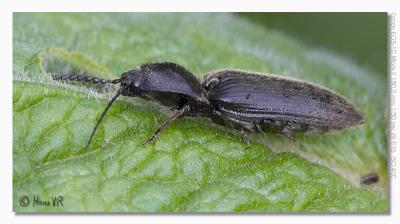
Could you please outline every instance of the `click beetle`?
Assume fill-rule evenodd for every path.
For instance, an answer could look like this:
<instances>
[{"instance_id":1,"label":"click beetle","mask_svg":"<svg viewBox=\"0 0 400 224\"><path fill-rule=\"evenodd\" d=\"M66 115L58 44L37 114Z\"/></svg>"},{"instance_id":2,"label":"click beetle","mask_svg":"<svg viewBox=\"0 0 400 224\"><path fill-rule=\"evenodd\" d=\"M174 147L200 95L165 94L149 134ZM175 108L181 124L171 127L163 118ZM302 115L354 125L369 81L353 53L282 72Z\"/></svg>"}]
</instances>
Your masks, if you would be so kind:
<instances>
[{"instance_id":1,"label":"click beetle","mask_svg":"<svg viewBox=\"0 0 400 224\"><path fill-rule=\"evenodd\" d=\"M235 70L224 70L207 73L201 82L190 72L181 66L170 62L144 64L123 73L119 79L107 80L95 77L78 75L54 75L52 79L60 81L67 80L106 84L120 84L117 94L110 100L97 122L85 147L88 148L100 123L113 103L120 95L132 97L139 97L157 102L174 110L173 116L166 120L144 144L150 143L155 140L160 133L178 118L185 116L197 116L210 118L214 122L240 131L245 138L245 132L269 132L282 134L289 138L294 140L292 133L297 132L305 133L312 132L322 132L341 129L361 124L363 123L363 115L346 99L327 89L314 84L280 76L260 73Z\"/></svg>"}]
</instances>

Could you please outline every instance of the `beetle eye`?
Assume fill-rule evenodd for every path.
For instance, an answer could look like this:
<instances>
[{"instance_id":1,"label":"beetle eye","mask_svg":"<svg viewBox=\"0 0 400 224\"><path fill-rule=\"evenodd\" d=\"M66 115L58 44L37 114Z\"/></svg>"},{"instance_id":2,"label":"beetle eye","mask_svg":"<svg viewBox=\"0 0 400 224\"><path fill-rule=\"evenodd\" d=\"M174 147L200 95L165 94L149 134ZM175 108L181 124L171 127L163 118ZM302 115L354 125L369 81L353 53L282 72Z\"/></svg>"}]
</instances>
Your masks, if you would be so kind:
<instances>
[{"instance_id":1,"label":"beetle eye","mask_svg":"<svg viewBox=\"0 0 400 224\"><path fill-rule=\"evenodd\" d=\"M216 86L217 86L220 80L218 78L214 78L210 80L206 83L206 84L204 88L208 89L206 90L210 90L212 89Z\"/></svg>"}]
</instances>

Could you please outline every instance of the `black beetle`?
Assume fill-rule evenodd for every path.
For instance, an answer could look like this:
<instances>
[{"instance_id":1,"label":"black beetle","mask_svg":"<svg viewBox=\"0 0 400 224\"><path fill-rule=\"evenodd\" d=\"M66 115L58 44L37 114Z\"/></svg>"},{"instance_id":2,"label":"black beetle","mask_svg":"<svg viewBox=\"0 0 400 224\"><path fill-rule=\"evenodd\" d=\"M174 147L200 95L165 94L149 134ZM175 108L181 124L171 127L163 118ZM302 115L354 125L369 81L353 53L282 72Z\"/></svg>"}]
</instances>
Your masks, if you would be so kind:
<instances>
[{"instance_id":1,"label":"black beetle","mask_svg":"<svg viewBox=\"0 0 400 224\"><path fill-rule=\"evenodd\" d=\"M266 74L236 70L223 70L207 74L201 83L196 78L193 74L181 66L171 62L161 62L142 65L123 73L119 79L107 80L89 76L71 75L54 75L52 79L61 81L63 80L80 81L105 84L110 83L115 84L120 83L120 87L117 93L107 105L92 132L86 147L89 146L98 127L108 110L119 95L142 98L156 101L175 110L174 115L162 124L145 144L155 140L159 133L167 127L176 119L183 116L198 116L211 118L215 123L239 130L245 137L245 131L268 132L280 133L293 140L291 132L310 132L336 130L356 125L363 123L363 116L354 106L342 97L331 91L313 84L297 80Z\"/></svg>"},{"instance_id":2,"label":"black beetle","mask_svg":"<svg viewBox=\"0 0 400 224\"><path fill-rule=\"evenodd\" d=\"M293 140L292 132L323 132L331 130L338 130L363 123L363 116L352 104L342 97L332 91L316 85L302 81L275 75L237 70L222 70L208 73L203 79L202 86L204 91L204 95L208 100L221 119L220 123L230 126L236 129L257 132L272 132L282 134Z\"/></svg>"}]
</instances>

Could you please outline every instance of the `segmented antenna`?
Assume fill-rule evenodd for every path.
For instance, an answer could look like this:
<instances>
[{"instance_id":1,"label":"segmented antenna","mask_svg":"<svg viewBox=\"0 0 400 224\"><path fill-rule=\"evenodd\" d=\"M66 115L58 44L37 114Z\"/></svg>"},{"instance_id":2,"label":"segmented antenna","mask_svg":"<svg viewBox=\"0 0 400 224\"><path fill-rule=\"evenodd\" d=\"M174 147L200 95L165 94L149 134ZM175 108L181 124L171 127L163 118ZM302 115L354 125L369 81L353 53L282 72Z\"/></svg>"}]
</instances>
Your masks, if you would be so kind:
<instances>
[{"instance_id":1,"label":"segmented antenna","mask_svg":"<svg viewBox=\"0 0 400 224\"><path fill-rule=\"evenodd\" d=\"M86 152L88 148L91 143L97 129L99 125L103 119L109 109L113 103L118 97L121 93L122 89L119 89L117 93L108 103L105 109L102 113L93 130L86 146L85 150Z\"/></svg>"},{"instance_id":2,"label":"segmented antenna","mask_svg":"<svg viewBox=\"0 0 400 224\"><path fill-rule=\"evenodd\" d=\"M83 75L52 75L53 80L62 81L70 81L87 82L97 84L97 83L104 84L110 83L112 84L116 84L121 82L121 80L120 79L108 80L96 77ZM102 113L93 130L87 144L85 148L86 151L90 145L99 125L103 119L107 112L111 106L121 93L122 89L123 88L120 88L117 93L108 103L105 109Z\"/></svg>"},{"instance_id":3,"label":"segmented antenna","mask_svg":"<svg viewBox=\"0 0 400 224\"><path fill-rule=\"evenodd\" d=\"M52 75L53 80L62 81L66 80L69 81L87 82L96 83L94 84L99 83L104 84L109 83L116 84L121 82L121 80L119 79L112 80L108 80L96 77L83 75Z\"/></svg>"}]
</instances>

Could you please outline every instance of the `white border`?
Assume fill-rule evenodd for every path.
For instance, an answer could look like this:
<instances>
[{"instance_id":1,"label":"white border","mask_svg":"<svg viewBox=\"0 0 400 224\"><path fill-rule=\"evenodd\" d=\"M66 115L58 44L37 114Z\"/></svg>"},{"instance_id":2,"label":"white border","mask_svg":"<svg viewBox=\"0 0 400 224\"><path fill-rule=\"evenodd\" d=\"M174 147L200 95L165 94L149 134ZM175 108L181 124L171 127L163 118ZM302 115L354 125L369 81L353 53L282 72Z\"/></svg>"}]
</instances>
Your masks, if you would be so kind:
<instances>
[{"instance_id":1,"label":"white border","mask_svg":"<svg viewBox=\"0 0 400 224\"><path fill-rule=\"evenodd\" d=\"M331 1L325 0L321 1L309 0L277 0L273 1L261 0L148 0L144 1L126 0L65 0L65 2L50 0L10 0L1 3L0 34L1 39L0 44L1 63L0 70L0 114L0 181L0 215L2 223L40 223L44 224L81 223L108 223L117 221L121 223L133 222L148 223L175 221L179 223L198 223L219 222L240 223L245 222L252 223L264 223L268 221L283 223L336 223L340 222L349 223L400 223L400 184L399 179L400 155L398 150L390 157L396 161L394 167L397 177L391 180L391 215L314 215L185 215L136 215L132 214L110 215L20 215L16 216L12 211L12 106L11 102L12 96L12 11L19 11L214 11L274 11L278 12L295 11L322 11L326 12L343 11L369 11L400 12L397 0L386 1L382 0L335 0ZM399 43L400 13L398 13L395 20L396 28L396 44L392 48L396 48L395 57L399 60ZM396 118L395 126L397 135L392 141L399 142L399 124ZM398 85L399 62L395 63L396 85ZM399 98L399 92L397 87L393 96L397 102Z\"/></svg>"},{"instance_id":2,"label":"white border","mask_svg":"<svg viewBox=\"0 0 400 224\"><path fill-rule=\"evenodd\" d=\"M90 11L118 11L116 12L134 11L191 11L230 12L257 11L272 11L276 12L299 11L303 11L307 12L312 11L324 11L328 12L343 11L351 12L356 11L369 11L373 12L382 11L390 11L394 12L394 7L397 0L382 0L378 1L374 0L326 0L322 1L308 0L281 0L277 1L273 0L184 0L186 1L178 0L148 0L144 1L136 0L72 0L65 1L37 0L33 1L27 0L15 0L9 3L12 11L79 11L83 12Z\"/></svg>"}]
</instances>

